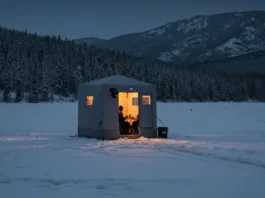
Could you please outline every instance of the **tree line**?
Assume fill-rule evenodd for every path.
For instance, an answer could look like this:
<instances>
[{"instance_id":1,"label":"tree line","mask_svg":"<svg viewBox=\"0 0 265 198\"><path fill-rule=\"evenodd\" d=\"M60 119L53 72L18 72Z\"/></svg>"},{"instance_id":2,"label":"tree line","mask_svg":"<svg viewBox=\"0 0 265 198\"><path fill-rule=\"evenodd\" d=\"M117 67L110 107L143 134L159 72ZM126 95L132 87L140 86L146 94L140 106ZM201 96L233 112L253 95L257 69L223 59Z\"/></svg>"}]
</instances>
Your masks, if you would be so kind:
<instances>
[{"instance_id":1,"label":"tree line","mask_svg":"<svg viewBox=\"0 0 265 198\"><path fill-rule=\"evenodd\" d=\"M73 40L63 39L59 36L40 36L36 34L32 34L4 28L0 28L0 92L2 89L2 101L7 102L15 101L19 102L24 99L33 103L50 101L54 100L55 95L66 97L74 96L77 99L79 84L100 78L118 74L133 78L154 84L157 88L157 99L163 101L245 101L250 100L265 101L265 76L261 74L250 74L230 73L218 71L210 71L186 67L163 62L142 57L135 57L122 52L104 49L99 49L92 45L80 44L76 44ZM15 98L11 100L11 93L15 93Z\"/></svg>"}]
</instances>

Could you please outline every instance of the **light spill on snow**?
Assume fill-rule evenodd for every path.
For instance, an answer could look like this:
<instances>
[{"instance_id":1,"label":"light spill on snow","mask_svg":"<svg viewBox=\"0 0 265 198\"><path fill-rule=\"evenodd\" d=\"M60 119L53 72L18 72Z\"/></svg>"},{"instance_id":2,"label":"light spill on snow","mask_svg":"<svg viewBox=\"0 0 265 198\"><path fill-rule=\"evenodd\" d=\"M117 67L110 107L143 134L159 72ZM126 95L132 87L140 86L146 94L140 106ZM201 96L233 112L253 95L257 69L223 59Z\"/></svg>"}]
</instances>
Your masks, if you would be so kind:
<instances>
[{"instance_id":1,"label":"light spill on snow","mask_svg":"<svg viewBox=\"0 0 265 198\"><path fill-rule=\"evenodd\" d=\"M49 138L32 137L0 137L0 142L6 142L21 141L28 141L26 142L33 141L48 140Z\"/></svg>"},{"instance_id":2,"label":"light spill on snow","mask_svg":"<svg viewBox=\"0 0 265 198\"><path fill-rule=\"evenodd\" d=\"M180 152L193 155L223 160L226 161L236 162L253 166L259 167L265 169L265 152L264 147L260 147L264 150L258 151L260 146L254 145L251 149L251 144L235 143L222 143L207 141L196 142L192 141L176 140L150 140L143 138L139 141L135 140L131 141L132 140L122 141L117 141L117 143L110 142L110 146L108 143L105 144L107 147L112 146L116 147L118 145L117 151L125 149L126 150L130 144L129 149L134 147L134 148L142 151L151 149L155 151L156 150L163 151L171 154L176 155ZM239 156L235 156L236 153Z\"/></svg>"},{"instance_id":3,"label":"light spill on snow","mask_svg":"<svg viewBox=\"0 0 265 198\"><path fill-rule=\"evenodd\" d=\"M53 197L84 197L88 195L92 197L153 197L169 196L194 197L224 197L248 197L263 198L265 194L264 184L265 180L265 103L188 103L166 104L158 103L158 116L169 128L169 139L152 139L142 138L134 140L126 139L121 139L110 141L100 141L93 139L68 137L76 132L77 124L77 103L55 104L1 104L0 108L0 126L0 191L2 196L11 198L24 197L38 197L42 198Z\"/></svg>"}]
</instances>

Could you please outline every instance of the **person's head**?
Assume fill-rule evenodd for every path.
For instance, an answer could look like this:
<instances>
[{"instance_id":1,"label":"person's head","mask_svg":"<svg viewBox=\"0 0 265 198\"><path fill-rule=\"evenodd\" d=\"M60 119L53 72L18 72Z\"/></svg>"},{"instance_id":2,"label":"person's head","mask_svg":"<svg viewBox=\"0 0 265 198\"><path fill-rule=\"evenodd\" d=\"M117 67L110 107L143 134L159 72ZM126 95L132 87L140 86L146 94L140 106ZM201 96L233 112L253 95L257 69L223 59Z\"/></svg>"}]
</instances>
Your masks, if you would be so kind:
<instances>
[{"instance_id":1,"label":"person's head","mask_svg":"<svg viewBox=\"0 0 265 198\"><path fill-rule=\"evenodd\" d=\"M123 106L119 106L118 110L120 111L118 112L122 112L123 110Z\"/></svg>"}]
</instances>

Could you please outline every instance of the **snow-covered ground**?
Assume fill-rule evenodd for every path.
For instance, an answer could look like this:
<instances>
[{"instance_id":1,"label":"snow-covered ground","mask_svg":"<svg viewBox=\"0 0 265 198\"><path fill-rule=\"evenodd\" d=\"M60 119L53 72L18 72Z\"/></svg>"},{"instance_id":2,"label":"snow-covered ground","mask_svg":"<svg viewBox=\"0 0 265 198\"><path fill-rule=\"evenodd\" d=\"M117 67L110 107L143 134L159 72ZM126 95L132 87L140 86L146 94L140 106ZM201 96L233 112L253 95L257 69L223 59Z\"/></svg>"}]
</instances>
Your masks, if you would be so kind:
<instances>
[{"instance_id":1,"label":"snow-covered ground","mask_svg":"<svg viewBox=\"0 0 265 198\"><path fill-rule=\"evenodd\" d=\"M79 138L70 138L77 132L77 103L31 104L26 103L16 104L8 104L0 103L0 198L24 198L36 197L40 198L97 197L159 197L187 197L212 198L225 197L242 198L246 197L265 198L265 103L196 103L158 104L158 116L169 128L169 139L149 139L141 138L137 140L120 139L113 141L101 141L93 139Z\"/></svg>"}]
</instances>

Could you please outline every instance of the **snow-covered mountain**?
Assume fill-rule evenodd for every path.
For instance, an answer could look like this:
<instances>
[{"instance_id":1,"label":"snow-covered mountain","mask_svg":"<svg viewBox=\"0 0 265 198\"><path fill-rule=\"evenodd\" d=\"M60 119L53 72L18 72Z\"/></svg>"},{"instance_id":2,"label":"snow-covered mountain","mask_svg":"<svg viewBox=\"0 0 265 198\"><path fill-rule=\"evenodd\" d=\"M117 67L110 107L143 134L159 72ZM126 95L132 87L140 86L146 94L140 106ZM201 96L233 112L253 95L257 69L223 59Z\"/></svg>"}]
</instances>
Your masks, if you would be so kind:
<instances>
[{"instance_id":1,"label":"snow-covered mountain","mask_svg":"<svg viewBox=\"0 0 265 198\"><path fill-rule=\"evenodd\" d=\"M185 67L192 67L205 69L210 70L219 70L231 72L244 73L256 73L265 74L265 50L261 50L256 52L244 54L239 56L236 56L224 59L213 61L207 61L200 63L194 63L189 65L185 65Z\"/></svg>"},{"instance_id":2,"label":"snow-covered mountain","mask_svg":"<svg viewBox=\"0 0 265 198\"><path fill-rule=\"evenodd\" d=\"M160 27L145 32L123 35L112 39L94 43L90 42L100 47L118 50L123 50L128 53L141 56L147 56L159 59L168 62L176 61L177 62L189 62L221 59L238 56L243 54L250 53L265 49L265 11L247 11L245 12L239 12L227 13L205 16L196 16L192 18L169 23Z\"/></svg>"}]
</instances>

